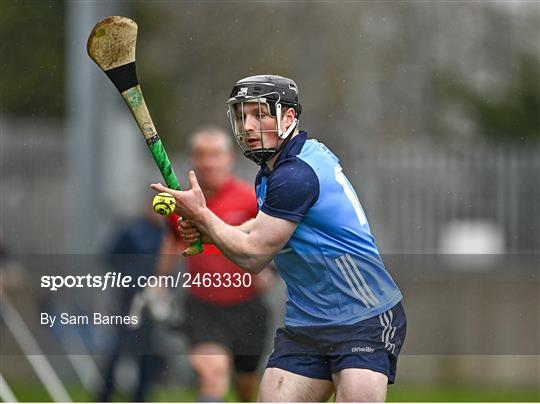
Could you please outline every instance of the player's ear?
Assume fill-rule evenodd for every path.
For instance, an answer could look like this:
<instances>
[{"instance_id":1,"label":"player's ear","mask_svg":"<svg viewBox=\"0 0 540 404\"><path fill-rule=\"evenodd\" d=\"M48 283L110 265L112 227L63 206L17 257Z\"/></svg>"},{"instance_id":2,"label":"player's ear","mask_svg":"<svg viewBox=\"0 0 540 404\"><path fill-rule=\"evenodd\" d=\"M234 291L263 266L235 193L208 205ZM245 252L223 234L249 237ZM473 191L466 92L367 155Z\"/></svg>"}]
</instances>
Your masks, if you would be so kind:
<instances>
[{"instance_id":1,"label":"player's ear","mask_svg":"<svg viewBox=\"0 0 540 404\"><path fill-rule=\"evenodd\" d=\"M289 128L292 124L296 115L296 113L294 109L292 108L287 108L284 114L283 115L283 119L285 124L285 128Z\"/></svg>"}]
</instances>

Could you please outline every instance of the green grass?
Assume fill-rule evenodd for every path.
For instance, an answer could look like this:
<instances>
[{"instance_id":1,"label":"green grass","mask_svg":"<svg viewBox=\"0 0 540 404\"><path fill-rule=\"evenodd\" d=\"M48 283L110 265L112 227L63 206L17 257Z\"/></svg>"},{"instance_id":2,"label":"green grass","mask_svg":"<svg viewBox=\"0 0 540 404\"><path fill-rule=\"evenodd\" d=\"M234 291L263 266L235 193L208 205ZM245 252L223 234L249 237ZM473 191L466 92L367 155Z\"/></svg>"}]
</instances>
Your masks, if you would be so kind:
<instances>
[{"instance_id":1,"label":"green grass","mask_svg":"<svg viewBox=\"0 0 540 404\"><path fill-rule=\"evenodd\" d=\"M485 386L418 386L401 384L389 387L388 402L536 402L540 401L540 388L504 388ZM195 401L197 392L193 389L176 389L157 386L149 399L156 402L178 402ZM47 393L42 386L34 384L19 384L10 386L18 400L22 402L44 402L51 401ZM94 401L96 399L81 387L73 387L68 389L73 401L80 402ZM128 401L130 396L119 393L113 397L114 401ZM236 397L233 391L227 396L227 401L235 401Z\"/></svg>"},{"instance_id":2,"label":"green grass","mask_svg":"<svg viewBox=\"0 0 540 404\"><path fill-rule=\"evenodd\" d=\"M160 402L192 402L196 400L197 392L195 389L183 389L163 388L157 385L147 401ZM52 401L46 390L40 384L11 384L10 386L14 394L19 402L50 402ZM82 387L78 386L68 388L68 393L74 402L93 402L97 398ZM119 402L130 402L130 395L122 392L117 392L112 396L112 401ZM230 402L238 401L234 391L230 391L225 399Z\"/></svg>"},{"instance_id":3,"label":"green grass","mask_svg":"<svg viewBox=\"0 0 540 404\"><path fill-rule=\"evenodd\" d=\"M536 402L540 401L540 390L534 387L526 388L504 388L484 386L426 386L397 385L389 387L387 401L392 402Z\"/></svg>"}]
</instances>

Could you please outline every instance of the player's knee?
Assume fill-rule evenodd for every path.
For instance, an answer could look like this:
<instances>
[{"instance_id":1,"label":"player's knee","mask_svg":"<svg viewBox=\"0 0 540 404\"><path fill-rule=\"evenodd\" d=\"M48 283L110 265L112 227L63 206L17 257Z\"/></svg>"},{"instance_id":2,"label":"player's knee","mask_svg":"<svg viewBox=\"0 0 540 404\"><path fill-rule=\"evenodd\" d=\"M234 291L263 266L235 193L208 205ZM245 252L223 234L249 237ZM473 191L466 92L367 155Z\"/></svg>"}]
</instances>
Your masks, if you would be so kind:
<instances>
[{"instance_id":1,"label":"player's knee","mask_svg":"<svg viewBox=\"0 0 540 404\"><path fill-rule=\"evenodd\" d=\"M226 356L218 355L202 355L204 356L197 355L192 358L191 363L194 370L203 384L211 384L215 382L221 384L229 378L229 361Z\"/></svg>"},{"instance_id":2,"label":"player's knee","mask_svg":"<svg viewBox=\"0 0 540 404\"><path fill-rule=\"evenodd\" d=\"M200 364L194 367L196 372L200 377L205 378L209 378L214 379L218 378L227 377L229 372L228 367L225 363L214 362L210 362L206 364Z\"/></svg>"},{"instance_id":3,"label":"player's knee","mask_svg":"<svg viewBox=\"0 0 540 404\"><path fill-rule=\"evenodd\" d=\"M385 402L386 396L386 392L381 390L377 390L359 391L360 390L352 391L341 391L338 389L336 396L336 402L373 402L371 403L380 402Z\"/></svg>"},{"instance_id":4,"label":"player's knee","mask_svg":"<svg viewBox=\"0 0 540 404\"><path fill-rule=\"evenodd\" d=\"M262 402L275 401L291 401L285 399L286 395L285 376L276 369L272 368L267 368L264 374L260 384L259 392L258 401Z\"/></svg>"},{"instance_id":5,"label":"player's knee","mask_svg":"<svg viewBox=\"0 0 540 404\"><path fill-rule=\"evenodd\" d=\"M236 386L238 397L241 401L252 401L256 394L259 382L258 375L254 373L238 373L236 376Z\"/></svg>"},{"instance_id":6,"label":"player's knee","mask_svg":"<svg viewBox=\"0 0 540 404\"><path fill-rule=\"evenodd\" d=\"M388 381L387 377L381 373L365 369L346 369L340 372L341 374L336 384L336 402L384 402L386 398L387 385Z\"/></svg>"},{"instance_id":7,"label":"player's knee","mask_svg":"<svg viewBox=\"0 0 540 404\"><path fill-rule=\"evenodd\" d=\"M200 393L204 395L215 397L223 397L227 392L229 385L229 378L230 378L228 370L218 367L210 367L204 368L204 367L196 370L198 377Z\"/></svg>"}]
</instances>

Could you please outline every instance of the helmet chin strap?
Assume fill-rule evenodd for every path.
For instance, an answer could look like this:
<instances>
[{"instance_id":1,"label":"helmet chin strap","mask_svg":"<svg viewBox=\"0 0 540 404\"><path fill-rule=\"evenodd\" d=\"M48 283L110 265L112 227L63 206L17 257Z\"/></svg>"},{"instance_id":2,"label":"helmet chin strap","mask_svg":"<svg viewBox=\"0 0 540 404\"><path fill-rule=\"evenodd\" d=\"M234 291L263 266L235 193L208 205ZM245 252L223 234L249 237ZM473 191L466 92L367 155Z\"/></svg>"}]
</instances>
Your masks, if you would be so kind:
<instances>
[{"instance_id":1,"label":"helmet chin strap","mask_svg":"<svg viewBox=\"0 0 540 404\"><path fill-rule=\"evenodd\" d=\"M285 147L292 137L289 135L295 130L298 125L298 119L295 117L292 123L286 131L282 133L280 123L281 119L281 115L282 107L278 101L276 104L276 111L277 127L278 137L284 141L280 145L276 147L274 152L268 158L263 161L265 162L270 158L271 158L282 151L284 147Z\"/></svg>"}]
</instances>

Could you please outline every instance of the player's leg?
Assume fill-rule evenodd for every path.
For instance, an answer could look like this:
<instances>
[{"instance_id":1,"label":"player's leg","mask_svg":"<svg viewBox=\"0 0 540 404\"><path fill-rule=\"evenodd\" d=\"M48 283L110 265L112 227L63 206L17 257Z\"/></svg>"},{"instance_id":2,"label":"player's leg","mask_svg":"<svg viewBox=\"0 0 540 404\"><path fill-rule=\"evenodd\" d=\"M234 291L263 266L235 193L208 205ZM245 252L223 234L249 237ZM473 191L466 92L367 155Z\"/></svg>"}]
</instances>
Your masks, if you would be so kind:
<instances>
[{"instance_id":1,"label":"player's leg","mask_svg":"<svg viewBox=\"0 0 540 404\"><path fill-rule=\"evenodd\" d=\"M258 366L262 355L262 347L261 349L261 355L234 355L233 359L235 374L235 384L238 400L244 402L255 401L259 385L260 376L257 371Z\"/></svg>"},{"instance_id":2,"label":"player's leg","mask_svg":"<svg viewBox=\"0 0 540 404\"><path fill-rule=\"evenodd\" d=\"M229 350L222 345L216 342L203 342L193 346L189 354L189 359L192 367L197 375L199 388L199 399L202 401L220 401L224 399L229 387L231 360L231 355Z\"/></svg>"},{"instance_id":3,"label":"player's leg","mask_svg":"<svg viewBox=\"0 0 540 404\"><path fill-rule=\"evenodd\" d=\"M231 310L232 318L230 319L231 325L236 330L233 347L234 357L235 381L236 389L239 401L253 401L256 397L259 385L260 375L257 371L263 354L267 339L268 329L267 321L268 311L260 298L257 297L253 299L237 306Z\"/></svg>"},{"instance_id":4,"label":"player's leg","mask_svg":"<svg viewBox=\"0 0 540 404\"><path fill-rule=\"evenodd\" d=\"M290 402L327 401L334 390L332 379L331 362L328 356L320 354L320 345L315 338L313 330L305 327L293 327L285 326L277 330L274 340L274 349L268 360L267 367L264 373L259 391L259 401L286 401Z\"/></svg>"},{"instance_id":5,"label":"player's leg","mask_svg":"<svg viewBox=\"0 0 540 404\"><path fill-rule=\"evenodd\" d=\"M384 402L386 398L387 387L388 383L388 377L382 373L373 371L368 369L344 369L333 375L336 392L336 402Z\"/></svg>"},{"instance_id":6,"label":"player's leg","mask_svg":"<svg viewBox=\"0 0 540 404\"><path fill-rule=\"evenodd\" d=\"M258 401L265 402L324 402L329 399L334 389L333 383L329 380L312 378L293 373L279 368L267 368L264 373L260 387Z\"/></svg>"},{"instance_id":7,"label":"player's leg","mask_svg":"<svg viewBox=\"0 0 540 404\"><path fill-rule=\"evenodd\" d=\"M104 373L104 381L98 394L96 401L101 402L109 402L115 390L115 374L122 352L122 343L128 340L132 341L132 335L126 326L121 326L117 329L117 333L114 337L113 348L111 353L107 360L106 367Z\"/></svg>"},{"instance_id":8,"label":"player's leg","mask_svg":"<svg viewBox=\"0 0 540 404\"><path fill-rule=\"evenodd\" d=\"M185 301L186 318L184 324L184 330L188 338L190 345L189 358L191 365L197 376L199 389L199 401L222 401L229 388L231 361L231 338L225 316L226 312L222 307L207 303L189 295Z\"/></svg>"},{"instance_id":9,"label":"player's leg","mask_svg":"<svg viewBox=\"0 0 540 404\"><path fill-rule=\"evenodd\" d=\"M237 372L235 379L236 390L239 401L246 402L253 401L256 397L259 385L259 375L255 372Z\"/></svg>"},{"instance_id":10,"label":"player's leg","mask_svg":"<svg viewBox=\"0 0 540 404\"><path fill-rule=\"evenodd\" d=\"M406 334L406 318L403 306L399 303L391 309L354 325L337 327L332 333L335 349L334 353L330 354L332 376L336 389L336 401L349 402L383 402L386 398L387 387L394 382L396 376L397 362Z\"/></svg>"}]
</instances>

